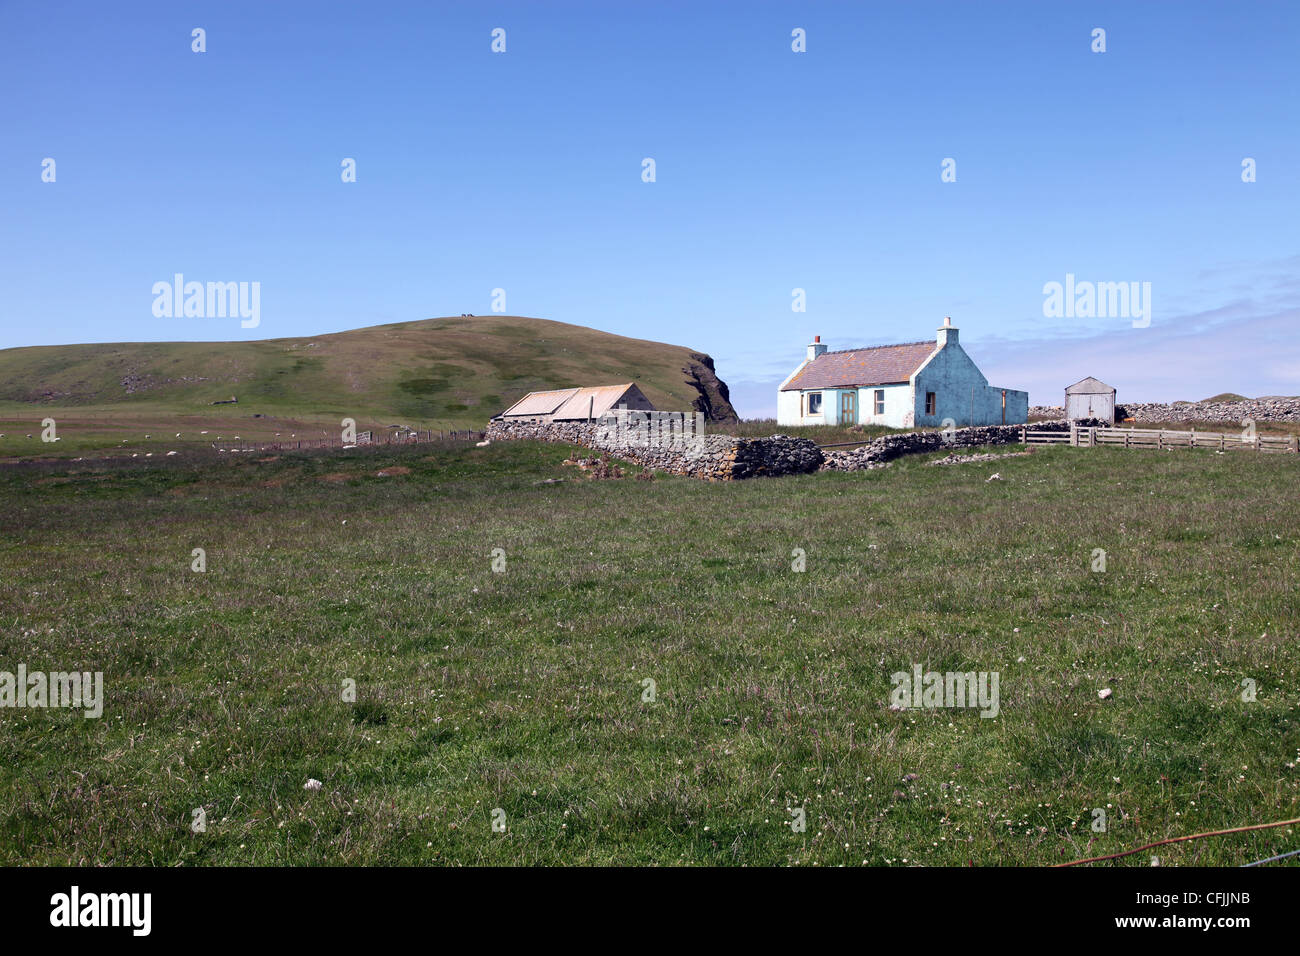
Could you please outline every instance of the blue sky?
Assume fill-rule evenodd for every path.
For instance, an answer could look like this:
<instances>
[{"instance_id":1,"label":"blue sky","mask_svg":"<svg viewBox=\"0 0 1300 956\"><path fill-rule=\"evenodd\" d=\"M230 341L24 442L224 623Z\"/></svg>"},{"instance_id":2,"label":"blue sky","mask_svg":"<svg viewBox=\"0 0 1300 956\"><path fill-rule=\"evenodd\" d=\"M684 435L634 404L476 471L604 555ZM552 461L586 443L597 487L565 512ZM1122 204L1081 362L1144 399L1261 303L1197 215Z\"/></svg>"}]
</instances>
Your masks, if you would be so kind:
<instances>
[{"instance_id":1,"label":"blue sky","mask_svg":"<svg viewBox=\"0 0 1300 956\"><path fill-rule=\"evenodd\" d=\"M217 340L310 335L393 321L492 311L492 289L506 290L506 310L689 346L712 354L743 415L772 414L776 388L816 332L833 348L926 339L947 314L994 385L1029 389L1032 403L1059 403L1062 387L1089 374L1118 386L1121 400L1197 399L1226 389L1252 395L1300 393L1300 5L1292 3L243 3L0 3L0 289L0 347L92 341ZM154 318L152 286L180 271L188 280L261 282L261 326L245 330L230 318ZM1045 318L1043 286L1070 273L1084 281L1151 283L1152 318ZM357 183L340 181L344 157L357 160ZM207 52L191 52L192 28L206 29ZM506 29L506 53L492 53L492 29ZM807 53L791 51L793 29L806 30ZM806 312L791 311L792 289L806 290ZM656 182L642 182L643 158L656 160ZM41 182L45 157L56 160L56 182ZM1256 182L1241 181L1244 158L1256 160ZM944 159L955 159L956 182L940 181ZM1094 28L1106 30L1106 52L1092 52Z\"/></svg>"}]
</instances>

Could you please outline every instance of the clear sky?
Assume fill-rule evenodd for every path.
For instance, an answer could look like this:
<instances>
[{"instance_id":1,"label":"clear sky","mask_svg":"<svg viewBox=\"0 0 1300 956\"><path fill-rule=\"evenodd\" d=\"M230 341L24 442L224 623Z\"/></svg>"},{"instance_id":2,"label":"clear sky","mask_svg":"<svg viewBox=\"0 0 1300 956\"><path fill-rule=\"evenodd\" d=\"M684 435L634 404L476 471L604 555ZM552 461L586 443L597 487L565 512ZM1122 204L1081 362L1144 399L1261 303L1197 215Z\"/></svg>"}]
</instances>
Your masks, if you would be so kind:
<instances>
[{"instance_id":1,"label":"clear sky","mask_svg":"<svg viewBox=\"0 0 1300 956\"><path fill-rule=\"evenodd\" d=\"M1029 389L1033 404L1059 403L1062 387L1089 374L1118 387L1121 400L1195 399L1226 390L1252 394L1300 394L1300 4L1289 2L628 3L12 2L0 0L0 347L98 341L247 339L316 334L387 322L492 311L492 290L505 289L505 310L689 346L713 355L742 415L773 414L776 388L816 332L833 348L928 339L947 314L994 385ZM155 318L152 285L180 273L188 280L261 283L261 325L249 330L230 318ZM1045 283L1076 281L1151 283L1151 318L1045 316ZM356 159L356 183L341 182L342 160ZM194 27L206 30L206 53L192 52ZM492 29L505 29L506 52L492 52ZM792 51L794 29L806 30L806 53ZM806 312L792 311L793 289L805 289ZM43 159L55 159L55 182L42 182ZM644 158L654 158L656 182L642 181ZM1244 159L1254 159L1256 182L1242 182ZM944 159L955 160L955 182L942 182ZM1093 29L1105 29L1105 52L1094 52Z\"/></svg>"}]
</instances>

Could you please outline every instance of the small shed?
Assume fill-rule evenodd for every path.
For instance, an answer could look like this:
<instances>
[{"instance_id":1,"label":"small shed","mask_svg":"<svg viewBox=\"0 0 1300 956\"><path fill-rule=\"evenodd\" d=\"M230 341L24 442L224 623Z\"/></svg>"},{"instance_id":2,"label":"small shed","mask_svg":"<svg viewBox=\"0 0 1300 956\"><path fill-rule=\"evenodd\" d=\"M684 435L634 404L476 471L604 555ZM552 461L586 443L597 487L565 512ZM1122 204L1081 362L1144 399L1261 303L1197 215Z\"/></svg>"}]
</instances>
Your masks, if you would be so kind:
<instances>
[{"instance_id":1,"label":"small shed","mask_svg":"<svg viewBox=\"0 0 1300 956\"><path fill-rule=\"evenodd\" d=\"M1098 419L1112 424L1115 419L1116 389L1092 377L1088 377L1066 388L1065 393L1065 417L1071 421L1087 419Z\"/></svg>"}]
</instances>

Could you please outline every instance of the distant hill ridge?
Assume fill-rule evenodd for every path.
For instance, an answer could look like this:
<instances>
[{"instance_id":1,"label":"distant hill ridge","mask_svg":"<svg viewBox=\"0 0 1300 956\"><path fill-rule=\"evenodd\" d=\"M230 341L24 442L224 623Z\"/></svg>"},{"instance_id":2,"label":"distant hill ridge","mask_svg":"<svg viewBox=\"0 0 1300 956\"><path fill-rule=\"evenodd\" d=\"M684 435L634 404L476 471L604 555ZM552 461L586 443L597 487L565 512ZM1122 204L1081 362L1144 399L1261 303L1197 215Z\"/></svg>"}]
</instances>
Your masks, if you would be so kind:
<instances>
[{"instance_id":1,"label":"distant hill ridge","mask_svg":"<svg viewBox=\"0 0 1300 956\"><path fill-rule=\"evenodd\" d=\"M241 342L116 343L28 347L0 350L0 402L42 407L127 405L164 412L200 412L214 403L237 397L240 408L271 415L353 415L407 422L458 422L479 427L513 401L532 390L636 381L658 409L701 411L714 422L735 420L726 384L717 377L712 357L685 347L625 337L565 323L536 318L494 315L449 317L391 324L317 336Z\"/></svg>"}]
</instances>

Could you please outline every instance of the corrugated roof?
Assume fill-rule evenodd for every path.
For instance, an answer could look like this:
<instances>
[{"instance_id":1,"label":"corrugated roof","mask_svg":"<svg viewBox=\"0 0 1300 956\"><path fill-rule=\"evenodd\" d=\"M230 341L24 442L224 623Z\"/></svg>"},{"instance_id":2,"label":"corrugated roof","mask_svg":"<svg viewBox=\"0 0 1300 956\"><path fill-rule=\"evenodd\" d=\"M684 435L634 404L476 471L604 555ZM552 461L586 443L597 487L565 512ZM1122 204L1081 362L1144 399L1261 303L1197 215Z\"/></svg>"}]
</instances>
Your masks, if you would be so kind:
<instances>
[{"instance_id":1,"label":"corrugated roof","mask_svg":"<svg viewBox=\"0 0 1300 956\"><path fill-rule=\"evenodd\" d=\"M549 416L554 420L571 420L601 417L605 412L615 407L628 396L632 401L639 399L638 407L650 405L633 382L617 385L587 387L531 392L501 413L501 417L540 416ZM635 390L635 396L629 396L631 390Z\"/></svg>"},{"instance_id":2,"label":"corrugated roof","mask_svg":"<svg viewBox=\"0 0 1300 956\"><path fill-rule=\"evenodd\" d=\"M615 407L627 392L634 387L632 382L619 385L579 388L565 403L556 410L553 416L554 420L564 420L598 418L611 408Z\"/></svg>"},{"instance_id":3,"label":"corrugated roof","mask_svg":"<svg viewBox=\"0 0 1300 956\"><path fill-rule=\"evenodd\" d=\"M502 413L502 417L519 416L550 415L566 401L578 392L578 388L530 392L508 408Z\"/></svg>"},{"instance_id":4,"label":"corrugated roof","mask_svg":"<svg viewBox=\"0 0 1300 956\"><path fill-rule=\"evenodd\" d=\"M1109 394L1117 390L1112 387L1092 377L1088 377L1066 388L1066 394Z\"/></svg>"},{"instance_id":5,"label":"corrugated roof","mask_svg":"<svg viewBox=\"0 0 1300 956\"><path fill-rule=\"evenodd\" d=\"M936 341L928 341L868 348L825 352L807 365L783 387L782 391L829 387L867 386L906 382L937 348Z\"/></svg>"}]
</instances>

